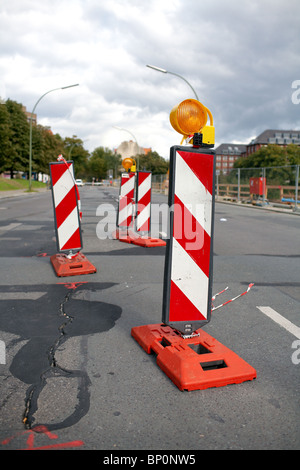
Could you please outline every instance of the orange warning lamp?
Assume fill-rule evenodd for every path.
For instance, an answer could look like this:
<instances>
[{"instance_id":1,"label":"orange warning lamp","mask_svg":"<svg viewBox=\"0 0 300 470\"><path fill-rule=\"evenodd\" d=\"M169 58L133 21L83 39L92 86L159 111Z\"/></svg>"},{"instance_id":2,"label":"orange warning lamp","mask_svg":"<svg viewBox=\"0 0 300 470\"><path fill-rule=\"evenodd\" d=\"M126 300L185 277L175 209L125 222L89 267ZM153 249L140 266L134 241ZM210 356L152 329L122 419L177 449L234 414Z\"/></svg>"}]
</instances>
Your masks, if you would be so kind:
<instances>
[{"instance_id":1,"label":"orange warning lamp","mask_svg":"<svg viewBox=\"0 0 300 470\"><path fill-rule=\"evenodd\" d=\"M189 137L193 139L190 142L194 144L194 146L209 147L214 147L214 135L213 118L211 112L201 103L197 100L193 99L186 99L172 109L170 116L170 122L173 128L179 133L183 135L182 142ZM209 115L210 125L206 125L208 117Z\"/></svg>"},{"instance_id":2,"label":"orange warning lamp","mask_svg":"<svg viewBox=\"0 0 300 470\"><path fill-rule=\"evenodd\" d=\"M136 163L134 159L130 158L124 158L122 162L122 166L124 167L127 172L132 171L136 171Z\"/></svg>"}]
</instances>

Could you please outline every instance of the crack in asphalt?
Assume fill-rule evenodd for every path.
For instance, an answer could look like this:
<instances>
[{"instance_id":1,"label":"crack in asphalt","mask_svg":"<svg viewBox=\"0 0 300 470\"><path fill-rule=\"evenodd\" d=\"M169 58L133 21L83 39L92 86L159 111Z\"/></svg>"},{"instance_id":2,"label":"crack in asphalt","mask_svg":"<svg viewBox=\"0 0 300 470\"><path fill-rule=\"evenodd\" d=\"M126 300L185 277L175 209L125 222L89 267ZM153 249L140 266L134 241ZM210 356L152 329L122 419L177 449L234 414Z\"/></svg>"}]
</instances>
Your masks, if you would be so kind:
<instances>
[{"instance_id":1,"label":"crack in asphalt","mask_svg":"<svg viewBox=\"0 0 300 470\"><path fill-rule=\"evenodd\" d=\"M48 356L49 368L41 373L39 382L31 386L27 391L25 402L25 409L22 420L26 429L32 429L35 420L34 415L38 409L38 401L40 394L45 386L48 379L54 376L75 377L79 377L79 392L77 396L78 402L72 415L60 423L52 424L46 424L46 428L50 431L67 427L80 419L85 415L89 408L89 389L90 381L86 372L81 370L75 370L71 371L63 368L59 365L56 359L55 354L60 345L67 339L67 335L65 332L65 327L74 321L74 317L66 313L63 306L69 301L72 291L70 291L65 295L64 299L59 306L59 315L65 317L65 321L58 327L59 335L48 351Z\"/></svg>"}]
</instances>

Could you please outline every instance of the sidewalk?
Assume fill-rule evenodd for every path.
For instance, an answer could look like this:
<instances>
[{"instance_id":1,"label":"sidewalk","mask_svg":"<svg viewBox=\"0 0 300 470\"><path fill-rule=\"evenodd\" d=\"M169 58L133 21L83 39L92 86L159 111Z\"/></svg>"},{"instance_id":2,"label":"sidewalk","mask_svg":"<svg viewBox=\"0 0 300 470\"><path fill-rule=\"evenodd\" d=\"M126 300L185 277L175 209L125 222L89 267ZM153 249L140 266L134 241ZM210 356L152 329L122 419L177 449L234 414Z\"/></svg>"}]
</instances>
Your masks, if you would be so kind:
<instances>
[{"instance_id":1,"label":"sidewalk","mask_svg":"<svg viewBox=\"0 0 300 470\"><path fill-rule=\"evenodd\" d=\"M46 192L47 190L47 188L38 188L40 189L36 189L30 192L29 191L24 189L16 190L0 191L0 199L4 199L21 196L31 196L41 192Z\"/></svg>"}]
</instances>

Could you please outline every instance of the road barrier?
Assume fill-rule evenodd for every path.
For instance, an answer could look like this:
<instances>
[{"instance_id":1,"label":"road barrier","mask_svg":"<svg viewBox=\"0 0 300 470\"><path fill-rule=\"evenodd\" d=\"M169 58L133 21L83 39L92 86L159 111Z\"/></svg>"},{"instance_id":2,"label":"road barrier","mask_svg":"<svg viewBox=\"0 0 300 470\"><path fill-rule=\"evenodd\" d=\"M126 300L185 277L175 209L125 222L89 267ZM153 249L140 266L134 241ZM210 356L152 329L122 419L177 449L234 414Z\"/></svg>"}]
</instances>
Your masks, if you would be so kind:
<instances>
[{"instance_id":1,"label":"road barrier","mask_svg":"<svg viewBox=\"0 0 300 470\"><path fill-rule=\"evenodd\" d=\"M144 247L165 246L166 242L158 238L152 238L150 234L151 228L151 191L152 173L145 171L139 171L132 173L123 172L121 179L120 192L117 217L117 228L112 237L123 242L130 243Z\"/></svg>"},{"instance_id":2,"label":"road barrier","mask_svg":"<svg viewBox=\"0 0 300 470\"><path fill-rule=\"evenodd\" d=\"M123 242L130 243L129 233L128 232L130 227L132 227L133 220L135 181L136 176L134 172L123 172L121 176L119 197L118 206L116 226L117 226L116 230L113 234L113 238L117 239Z\"/></svg>"},{"instance_id":3,"label":"road barrier","mask_svg":"<svg viewBox=\"0 0 300 470\"><path fill-rule=\"evenodd\" d=\"M176 146L171 149L170 162L170 176L169 207L172 208L170 224L170 239L167 244L165 266L163 297L162 323L135 327L131 331L132 336L148 354L154 352L157 356L157 364L180 390L194 390L222 386L254 379L256 375L255 369L221 343L200 329L210 321L212 308L212 297L211 293L212 281L213 220L214 216L214 151Z\"/></svg>"},{"instance_id":4,"label":"road barrier","mask_svg":"<svg viewBox=\"0 0 300 470\"><path fill-rule=\"evenodd\" d=\"M212 248L214 197L214 151L208 151L199 154L199 149L191 149L184 147L173 147L170 159L170 178L169 207L173 208L170 223L170 239L167 247L165 269L163 308L163 321L185 334L190 334L210 320L212 280Z\"/></svg>"},{"instance_id":5,"label":"road barrier","mask_svg":"<svg viewBox=\"0 0 300 470\"><path fill-rule=\"evenodd\" d=\"M173 127L192 143L194 147L172 146L170 153L170 180L168 204L170 212L170 238L167 242L165 264L163 294L162 323L135 327L131 331L132 336L148 354L154 352L157 356L157 364L180 390L193 390L222 386L254 379L256 375L255 369L234 353L205 332L200 329L210 321L212 306L211 288L212 284L212 270L215 169L215 154L213 150L214 132L211 113L197 100L186 100L171 111L170 120ZM206 112L210 118L210 126L206 125Z\"/></svg>"},{"instance_id":6,"label":"road barrier","mask_svg":"<svg viewBox=\"0 0 300 470\"><path fill-rule=\"evenodd\" d=\"M50 172L52 192L57 249L60 252L50 257L50 260L58 277L95 273L96 269L80 251L82 248L82 241L80 215L78 204L78 189L76 185L74 177L73 162L64 160L60 155L59 161L50 163Z\"/></svg>"},{"instance_id":7,"label":"road barrier","mask_svg":"<svg viewBox=\"0 0 300 470\"><path fill-rule=\"evenodd\" d=\"M155 238L151 237L151 204L152 182L152 173L145 171L137 171L136 188L136 210L134 219L134 227L135 231L130 231L129 235L132 244L146 247L165 246L166 242L159 238Z\"/></svg>"}]
</instances>

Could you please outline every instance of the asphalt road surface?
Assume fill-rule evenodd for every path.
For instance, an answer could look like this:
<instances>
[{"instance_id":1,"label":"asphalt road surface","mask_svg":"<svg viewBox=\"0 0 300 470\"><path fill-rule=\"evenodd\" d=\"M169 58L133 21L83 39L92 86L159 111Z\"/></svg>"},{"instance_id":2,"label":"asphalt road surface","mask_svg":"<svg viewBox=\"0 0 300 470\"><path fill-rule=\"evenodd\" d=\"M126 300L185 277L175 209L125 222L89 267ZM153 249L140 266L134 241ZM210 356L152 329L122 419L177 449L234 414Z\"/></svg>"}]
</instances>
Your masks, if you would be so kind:
<instances>
[{"instance_id":1,"label":"asphalt road surface","mask_svg":"<svg viewBox=\"0 0 300 470\"><path fill-rule=\"evenodd\" d=\"M1 271L0 290L0 450L29 448L128 451L185 451L191 454L195 451L222 449L299 449L300 441L300 389L300 216L216 202L214 248L213 294L229 288L215 299L214 305L219 305L246 291L250 283L255 284L247 294L214 311L211 320L204 330L241 357L257 371L257 378L243 383L192 391L180 391L157 365L155 355L148 355L131 336L131 327L161 322L165 247L142 248L103 236L103 219L107 222L106 230L108 235L115 220L118 192L114 187L80 187L83 215L83 253L98 270L95 274L57 278L50 262L50 256L57 253L51 191L0 200ZM166 203L166 195L154 195L153 203ZM158 224L153 230L163 230Z\"/></svg>"}]
</instances>

